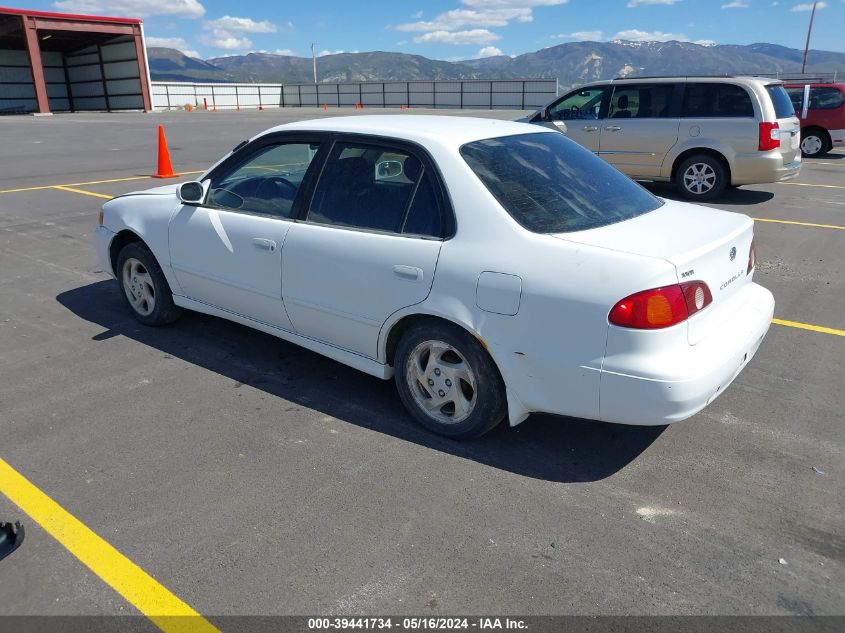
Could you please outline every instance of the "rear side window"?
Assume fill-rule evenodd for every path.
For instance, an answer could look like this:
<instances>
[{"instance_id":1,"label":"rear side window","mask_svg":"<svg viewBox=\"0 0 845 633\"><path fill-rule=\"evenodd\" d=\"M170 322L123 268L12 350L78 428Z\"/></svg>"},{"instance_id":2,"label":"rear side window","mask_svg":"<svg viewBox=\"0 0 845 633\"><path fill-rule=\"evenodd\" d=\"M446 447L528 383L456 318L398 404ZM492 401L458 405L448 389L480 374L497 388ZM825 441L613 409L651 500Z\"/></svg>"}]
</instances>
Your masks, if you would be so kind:
<instances>
[{"instance_id":1,"label":"rear side window","mask_svg":"<svg viewBox=\"0 0 845 633\"><path fill-rule=\"evenodd\" d=\"M776 119L787 118L795 116L795 107L786 90L782 85L772 85L765 87L771 98L775 111Z\"/></svg>"},{"instance_id":2,"label":"rear side window","mask_svg":"<svg viewBox=\"0 0 845 633\"><path fill-rule=\"evenodd\" d=\"M688 83L685 88L683 101L682 116L689 118L731 118L754 117L754 111L750 95L743 87L731 84L707 83Z\"/></svg>"},{"instance_id":3,"label":"rear side window","mask_svg":"<svg viewBox=\"0 0 845 633\"><path fill-rule=\"evenodd\" d=\"M831 87L821 87L817 88L811 88L810 95L810 109L835 109L841 107L844 101L842 92L839 89Z\"/></svg>"},{"instance_id":4,"label":"rear side window","mask_svg":"<svg viewBox=\"0 0 845 633\"><path fill-rule=\"evenodd\" d=\"M340 226L380 231L442 237L441 213L428 176L419 158L403 150L374 145L339 142L334 145L320 176L307 217L309 221Z\"/></svg>"},{"instance_id":5,"label":"rear side window","mask_svg":"<svg viewBox=\"0 0 845 633\"><path fill-rule=\"evenodd\" d=\"M552 132L501 137L468 143L461 147L461 155L481 181L510 215L526 229L540 233L570 232L605 226L641 215L662 206L663 202L591 152L573 142L560 133Z\"/></svg>"},{"instance_id":6,"label":"rear side window","mask_svg":"<svg viewBox=\"0 0 845 633\"><path fill-rule=\"evenodd\" d=\"M792 103L795 112L799 112L802 110L803 106L804 88L787 88L787 93Z\"/></svg>"}]
</instances>

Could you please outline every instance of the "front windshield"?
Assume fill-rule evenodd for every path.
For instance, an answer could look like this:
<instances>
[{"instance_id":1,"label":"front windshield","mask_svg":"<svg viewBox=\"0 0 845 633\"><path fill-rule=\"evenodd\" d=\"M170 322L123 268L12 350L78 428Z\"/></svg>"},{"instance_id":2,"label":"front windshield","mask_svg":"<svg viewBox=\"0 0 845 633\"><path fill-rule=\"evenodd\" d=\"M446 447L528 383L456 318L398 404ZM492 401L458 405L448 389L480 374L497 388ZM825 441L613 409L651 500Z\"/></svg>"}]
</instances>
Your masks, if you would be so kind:
<instances>
[{"instance_id":1,"label":"front windshield","mask_svg":"<svg viewBox=\"0 0 845 633\"><path fill-rule=\"evenodd\" d=\"M511 216L528 230L540 233L552 233L578 231L599 227L636 217L662 206L663 202L601 159L557 132L535 133L488 139L469 143L461 147L461 154L482 182Z\"/></svg>"}]
</instances>

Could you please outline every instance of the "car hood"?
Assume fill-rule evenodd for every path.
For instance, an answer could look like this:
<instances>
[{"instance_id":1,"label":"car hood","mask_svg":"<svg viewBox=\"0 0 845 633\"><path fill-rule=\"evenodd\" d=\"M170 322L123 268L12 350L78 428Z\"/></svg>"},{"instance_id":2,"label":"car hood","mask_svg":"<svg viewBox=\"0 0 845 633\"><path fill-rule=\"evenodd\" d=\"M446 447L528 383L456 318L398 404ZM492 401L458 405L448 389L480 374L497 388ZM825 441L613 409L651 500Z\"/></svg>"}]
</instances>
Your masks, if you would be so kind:
<instances>
[{"instance_id":1,"label":"car hood","mask_svg":"<svg viewBox=\"0 0 845 633\"><path fill-rule=\"evenodd\" d=\"M175 195L178 188L181 183L174 184L170 184L145 190L134 191L118 197L142 195Z\"/></svg>"}]
</instances>

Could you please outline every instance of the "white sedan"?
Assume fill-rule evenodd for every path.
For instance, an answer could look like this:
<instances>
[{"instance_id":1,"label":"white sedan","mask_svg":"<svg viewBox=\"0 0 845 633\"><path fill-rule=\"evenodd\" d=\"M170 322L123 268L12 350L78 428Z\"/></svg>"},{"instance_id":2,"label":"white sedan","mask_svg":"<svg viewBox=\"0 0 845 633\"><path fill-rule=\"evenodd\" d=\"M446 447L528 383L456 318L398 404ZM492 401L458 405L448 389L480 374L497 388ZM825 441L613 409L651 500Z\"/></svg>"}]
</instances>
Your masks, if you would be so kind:
<instances>
[{"instance_id":1,"label":"white sedan","mask_svg":"<svg viewBox=\"0 0 845 633\"><path fill-rule=\"evenodd\" d=\"M477 437L507 418L515 426L534 411L636 425L662 425L691 417L724 391L757 350L774 316L772 293L751 281L755 263L752 220L743 215L659 199L560 133L531 125L497 120L439 116L360 116L306 121L274 127L236 148L196 181L116 197L105 204L94 237L103 268L114 273L129 308L141 323L153 326L173 322L184 308L222 317L272 334L385 380L393 377L408 412L430 430L455 438Z\"/></svg>"}]
</instances>

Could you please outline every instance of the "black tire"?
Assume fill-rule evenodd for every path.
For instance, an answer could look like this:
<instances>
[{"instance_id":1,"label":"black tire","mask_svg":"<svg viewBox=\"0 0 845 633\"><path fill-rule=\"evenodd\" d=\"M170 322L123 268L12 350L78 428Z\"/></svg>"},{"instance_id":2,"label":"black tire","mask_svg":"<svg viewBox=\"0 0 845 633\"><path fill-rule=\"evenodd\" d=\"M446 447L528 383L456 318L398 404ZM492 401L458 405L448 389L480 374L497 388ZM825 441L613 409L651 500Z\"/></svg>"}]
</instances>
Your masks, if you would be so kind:
<instances>
[{"instance_id":1,"label":"black tire","mask_svg":"<svg viewBox=\"0 0 845 633\"><path fill-rule=\"evenodd\" d=\"M475 338L462 328L446 323L429 322L417 325L406 332L398 344L394 360L396 386L403 403L411 415L431 432L454 439L470 439L479 437L501 423L507 412L506 392L503 381L492 359ZM434 384L431 392L418 381L411 377L413 360L419 357L419 349L432 342L444 343L458 354L457 358L465 362L475 383L471 390L467 389L469 383L458 379L452 385L445 376L450 363L454 363L454 354L450 349L440 355L435 365L444 367L443 374L434 375L435 369L430 369L429 375L431 380L442 380L445 384ZM450 407L455 410L455 401L446 403L442 408L432 413L417 402L441 387L454 397L459 388L466 401L467 392L472 391L472 407L465 419L444 423L443 418L448 417Z\"/></svg>"},{"instance_id":2,"label":"black tire","mask_svg":"<svg viewBox=\"0 0 845 633\"><path fill-rule=\"evenodd\" d=\"M148 326L160 326L174 322L181 315L181 309L174 304L171 289L155 257L146 245L139 241L127 244L119 253L116 262L115 275L118 281L121 295L135 318L141 323ZM147 314L145 306L149 307L149 303L141 303L140 307L129 298L132 294L132 283L126 279L126 269L128 261L131 267L136 261L140 265L137 269L140 276L148 275L149 282L140 282L148 286L143 292L148 293L151 287L152 308ZM128 273L131 279L132 274Z\"/></svg>"},{"instance_id":3,"label":"black tire","mask_svg":"<svg viewBox=\"0 0 845 633\"><path fill-rule=\"evenodd\" d=\"M700 201L708 201L719 197L729 185L728 172L721 160L709 154L698 154L685 159L677 168L675 178L675 185L681 195L689 200ZM696 172L702 173L702 181L695 180Z\"/></svg>"},{"instance_id":4,"label":"black tire","mask_svg":"<svg viewBox=\"0 0 845 633\"><path fill-rule=\"evenodd\" d=\"M832 148L832 143L827 132L819 128L810 128L802 131L801 136L801 148L802 156L806 158L818 158L828 153ZM817 139L817 142L809 143L807 139Z\"/></svg>"}]
</instances>

